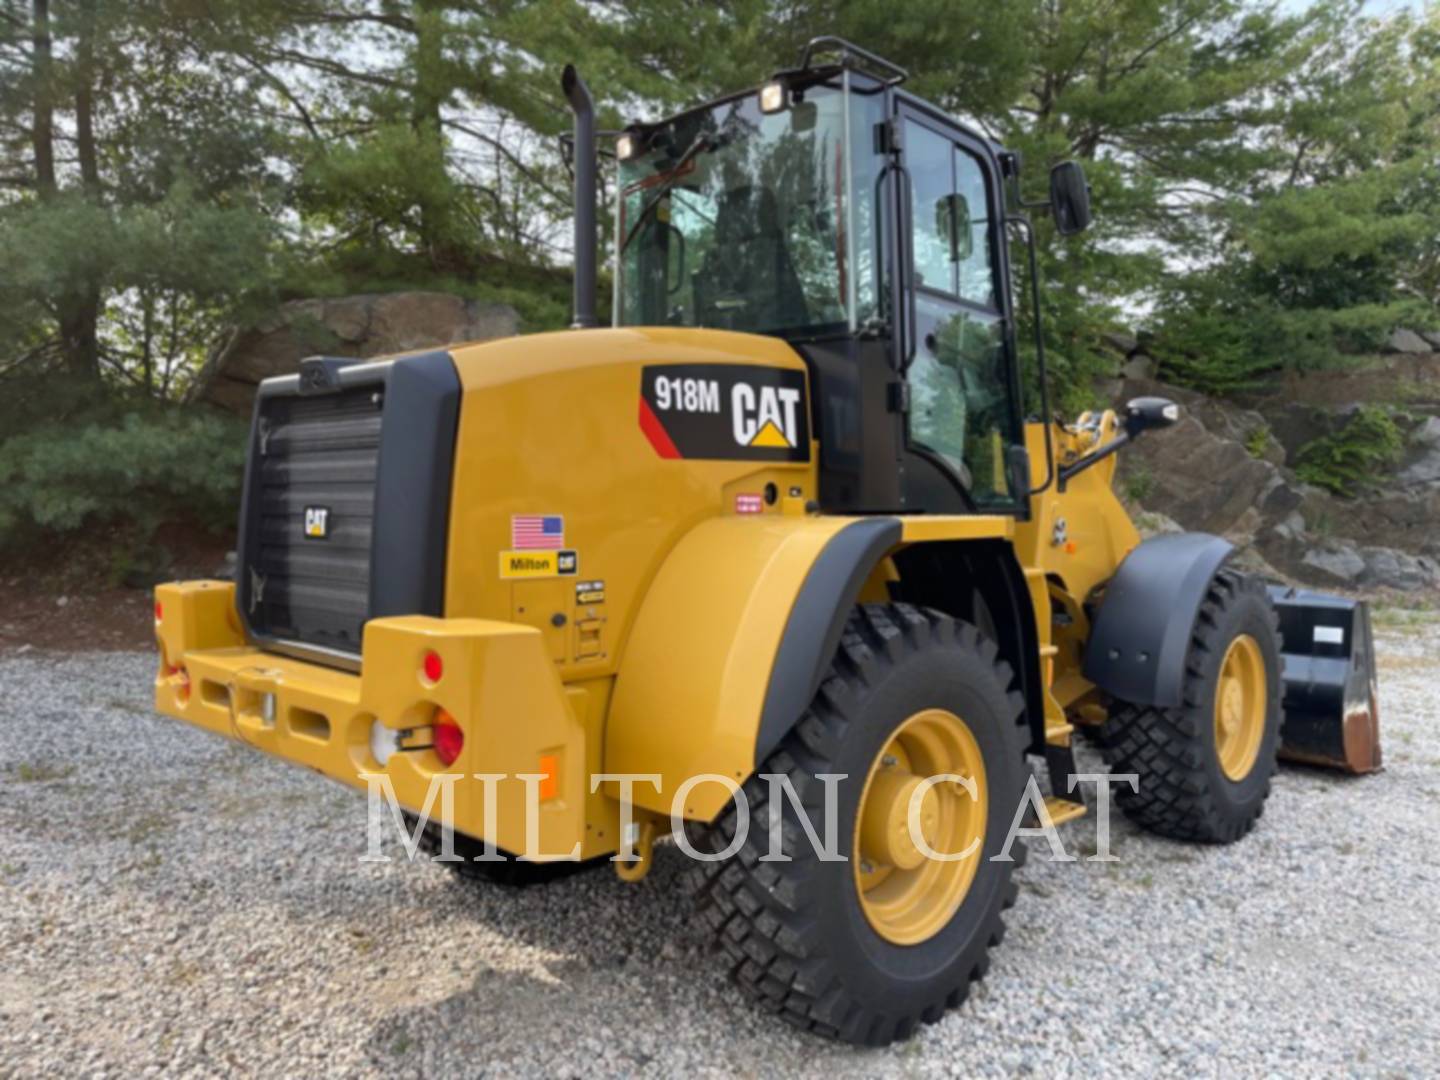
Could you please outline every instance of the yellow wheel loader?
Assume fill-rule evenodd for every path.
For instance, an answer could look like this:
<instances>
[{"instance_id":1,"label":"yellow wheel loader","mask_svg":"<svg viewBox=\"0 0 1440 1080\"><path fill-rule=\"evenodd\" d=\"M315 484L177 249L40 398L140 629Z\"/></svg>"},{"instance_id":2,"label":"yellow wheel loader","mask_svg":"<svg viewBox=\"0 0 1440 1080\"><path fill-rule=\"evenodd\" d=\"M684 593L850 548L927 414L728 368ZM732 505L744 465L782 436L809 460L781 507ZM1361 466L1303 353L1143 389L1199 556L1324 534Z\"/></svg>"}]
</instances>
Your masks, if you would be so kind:
<instances>
[{"instance_id":1,"label":"yellow wheel loader","mask_svg":"<svg viewBox=\"0 0 1440 1080\"><path fill-rule=\"evenodd\" d=\"M657 836L671 836L690 858L700 914L744 990L800 1027L861 1044L890 1043L961 1002L1001 939L1023 845L1013 842L1034 767L1050 793L1030 806L1045 828L1085 813L1070 744L1077 727L1090 730L1114 772L1135 776L1116 796L1132 819L1166 837L1214 843L1242 838L1261 816L1282 742L1304 758L1367 772L1379 765L1372 647L1364 603L1273 589L1233 568L1228 542L1194 532L1141 540L1111 488L1118 449L1179 414L1160 398L1060 422L1050 417L1039 332L1035 370L1022 379L1011 258L1035 259L1016 156L903 90L901 68L839 39L818 39L766 85L606 136L617 158L613 326L595 328L597 133L588 89L572 67L562 81L576 115L575 329L364 362L319 356L258 388L241 511L236 580L166 584L156 591L159 711L387 797L462 874L521 884L609 860L627 881L645 875ZM1078 166L1055 166L1044 208L1064 235L1087 226L1090 194Z\"/></svg>"}]
</instances>

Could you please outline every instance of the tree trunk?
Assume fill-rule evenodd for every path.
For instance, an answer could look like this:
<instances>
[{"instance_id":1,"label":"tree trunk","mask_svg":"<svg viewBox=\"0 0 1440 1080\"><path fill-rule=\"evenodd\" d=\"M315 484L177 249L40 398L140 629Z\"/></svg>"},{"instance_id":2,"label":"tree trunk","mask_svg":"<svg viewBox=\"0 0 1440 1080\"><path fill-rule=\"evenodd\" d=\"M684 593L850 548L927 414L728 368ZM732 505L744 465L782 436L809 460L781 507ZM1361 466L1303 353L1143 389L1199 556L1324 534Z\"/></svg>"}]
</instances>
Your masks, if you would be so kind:
<instances>
[{"instance_id":1,"label":"tree trunk","mask_svg":"<svg viewBox=\"0 0 1440 1080\"><path fill-rule=\"evenodd\" d=\"M76 53L76 75L75 102L77 151L82 181L87 197L94 200L99 198L100 185L94 129L94 89L95 75L94 44L96 9L95 0L79 0L78 7L81 14L79 38Z\"/></svg>"},{"instance_id":2,"label":"tree trunk","mask_svg":"<svg viewBox=\"0 0 1440 1080\"><path fill-rule=\"evenodd\" d=\"M436 186L443 190L446 171L442 119L442 106L447 95L447 75L444 69L444 0L416 0L414 79L412 91L410 125L422 144L429 144L435 155L433 162L442 182ZM458 243L452 233L453 219L452 208L446 196L422 198L419 208L420 243L433 269L444 272L464 273L470 262L465 245Z\"/></svg>"},{"instance_id":3,"label":"tree trunk","mask_svg":"<svg viewBox=\"0 0 1440 1080\"><path fill-rule=\"evenodd\" d=\"M79 0L78 36L75 55L74 90L76 145L84 199L97 204L100 198L100 182L94 128L94 100L95 62L94 58L95 0ZM99 377L99 344L98 325L101 307L99 282L87 274L85 278L74 284L62 298L60 308L60 329L68 370L77 377L91 379Z\"/></svg>"},{"instance_id":4,"label":"tree trunk","mask_svg":"<svg viewBox=\"0 0 1440 1080\"><path fill-rule=\"evenodd\" d=\"M51 198L57 191L54 158L54 93L52 47L50 31L49 0L32 0L32 43L33 111L32 144L35 163L37 191L42 198Z\"/></svg>"}]
</instances>

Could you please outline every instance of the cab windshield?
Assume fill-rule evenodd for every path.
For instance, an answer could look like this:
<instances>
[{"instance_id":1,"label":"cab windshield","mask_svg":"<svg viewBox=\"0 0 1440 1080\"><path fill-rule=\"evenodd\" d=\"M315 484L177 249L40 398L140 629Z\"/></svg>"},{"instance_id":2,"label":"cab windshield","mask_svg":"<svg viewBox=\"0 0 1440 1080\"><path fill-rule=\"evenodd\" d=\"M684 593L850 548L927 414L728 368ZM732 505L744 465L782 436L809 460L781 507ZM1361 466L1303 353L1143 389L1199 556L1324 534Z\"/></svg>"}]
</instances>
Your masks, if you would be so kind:
<instances>
[{"instance_id":1,"label":"cab windshield","mask_svg":"<svg viewBox=\"0 0 1440 1080\"><path fill-rule=\"evenodd\" d=\"M847 93L838 84L813 86L782 112L762 114L755 93L681 116L648 132L641 150L620 164L617 240L616 324L723 328L758 333L794 335L853 327L856 301L850 246L857 231L849 193L846 110Z\"/></svg>"}]
</instances>

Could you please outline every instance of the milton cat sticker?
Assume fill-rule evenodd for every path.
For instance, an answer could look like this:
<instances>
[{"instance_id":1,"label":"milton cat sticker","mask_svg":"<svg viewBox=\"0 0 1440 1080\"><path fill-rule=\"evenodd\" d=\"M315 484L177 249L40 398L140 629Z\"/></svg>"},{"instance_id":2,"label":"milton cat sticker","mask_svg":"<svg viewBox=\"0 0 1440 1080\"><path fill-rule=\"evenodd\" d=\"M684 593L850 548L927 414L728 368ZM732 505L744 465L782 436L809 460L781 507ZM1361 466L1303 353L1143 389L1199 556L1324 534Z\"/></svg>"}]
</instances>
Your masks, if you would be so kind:
<instances>
[{"instance_id":1,"label":"milton cat sticker","mask_svg":"<svg viewBox=\"0 0 1440 1080\"><path fill-rule=\"evenodd\" d=\"M661 458L688 459L781 461L809 461L809 435L803 371L751 365L695 364L652 366L643 368L639 418L640 428Z\"/></svg>"}]
</instances>

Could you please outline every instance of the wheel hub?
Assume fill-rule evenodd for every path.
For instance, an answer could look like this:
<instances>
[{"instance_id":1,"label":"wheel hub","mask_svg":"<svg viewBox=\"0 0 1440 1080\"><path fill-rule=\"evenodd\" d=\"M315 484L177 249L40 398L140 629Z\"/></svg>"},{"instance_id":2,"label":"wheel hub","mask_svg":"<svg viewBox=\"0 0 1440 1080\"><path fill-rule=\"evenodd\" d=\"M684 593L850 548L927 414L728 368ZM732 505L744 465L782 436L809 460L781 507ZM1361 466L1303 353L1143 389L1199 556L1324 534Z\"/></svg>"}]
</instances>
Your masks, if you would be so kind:
<instances>
[{"instance_id":1,"label":"wheel hub","mask_svg":"<svg viewBox=\"0 0 1440 1080\"><path fill-rule=\"evenodd\" d=\"M875 932L895 944L918 944L947 926L967 894L979 865L989 806L983 757L971 730L958 716L945 710L933 709L914 714L898 727L872 763L858 807L854 841L855 882L862 909ZM926 785L926 778L947 775L961 778ZM960 855L948 860L928 857L925 848L937 855ZM911 805L915 805L915 833L911 829Z\"/></svg>"},{"instance_id":2,"label":"wheel hub","mask_svg":"<svg viewBox=\"0 0 1440 1080\"><path fill-rule=\"evenodd\" d=\"M1222 660L1215 692L1214 719L1216 753L1222 770L1231 781L1241 781L1249 775L1257 759L1265 728L1267 712L1267 682L1263 655L1255 638L1242 633L1232 641Z\"/></svg>"},{"instance_id":3,"label":"wheel hub","mask_svg":"<svg viewBox=\"0 0 1440 1080\"><path fill-rule=\"evenodd\" d=\"M906 870L914 869L924 861L923 850L914 842L909 825L909 810L912 800L921 789L922 778L898 767L883 768L873 778L861 824L861 851L863 860L873 865L887 865ZM933 786L921 793L918 820L920 836L928 847L935 849L940 817L939 797Z\"/></svg>"}]
</instances>

